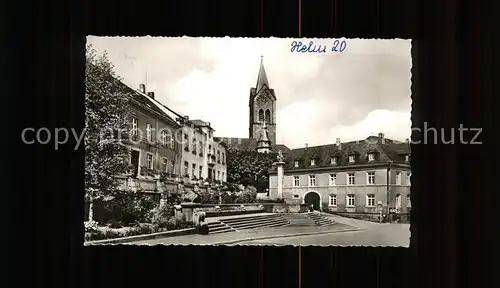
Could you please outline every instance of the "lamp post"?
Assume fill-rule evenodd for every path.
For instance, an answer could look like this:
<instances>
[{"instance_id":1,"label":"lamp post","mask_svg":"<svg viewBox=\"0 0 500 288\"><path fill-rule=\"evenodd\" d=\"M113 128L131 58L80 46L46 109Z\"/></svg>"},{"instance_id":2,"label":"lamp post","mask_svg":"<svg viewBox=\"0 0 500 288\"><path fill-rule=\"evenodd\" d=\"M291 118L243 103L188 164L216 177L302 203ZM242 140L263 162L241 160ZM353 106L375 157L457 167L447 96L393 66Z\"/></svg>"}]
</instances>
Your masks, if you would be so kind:
<instances>
[{"instance_id":1,"label":"lamp post","mask_svg":"<svg viewBox=\"0 0 500 288\"><path fill-rule=\"evenodd\" d=\"M382 219L383 205L382 201L378 201L378 204L377 202L379 209L379 223L382 223Z\"/></svg>"}]
</instances>

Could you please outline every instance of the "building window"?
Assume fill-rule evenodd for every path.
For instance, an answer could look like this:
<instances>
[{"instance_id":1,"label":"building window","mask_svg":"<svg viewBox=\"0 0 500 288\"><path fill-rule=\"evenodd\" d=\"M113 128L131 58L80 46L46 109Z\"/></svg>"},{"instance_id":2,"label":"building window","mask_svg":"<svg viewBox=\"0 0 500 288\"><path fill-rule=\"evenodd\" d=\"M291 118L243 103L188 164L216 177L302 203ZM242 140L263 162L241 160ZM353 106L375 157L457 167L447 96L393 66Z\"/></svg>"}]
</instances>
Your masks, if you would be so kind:
<instances>
[{"instance_id":1,"label":"building window","mask_svg":"<svg viewBox=\"0 0 500 288\"><path fill-rule=\"evenodd\" d=\"M368 172L367 175L367 183L370 185L374 185L375 183L375 172Z\"/></svg>"},{"instance_id":2,"label":"building window","mask_svg":"<svg viewBox=\"0 0 500 288\"><path fill-rule=\"evenodd\" d=\"M337 206L337 195L329 195L329 206Z\"/></svg>"},{"instance_id":3,"label":"building window","mask_svg":"<svg viewBox=\"0 0 500 288\"><path fill-rule=\"evenodd\" d=\"M138 119L136 118L132 118L132 135L137 136L138 134Z\"/></svg>"},{"instance_id":4,"label":"building window","mask_svg":"<svg viewBox=\"0 0 500 288\"><path fill-rule=\"evenodd\" d=\"M293 176L293 186L295 187L299 187L300 185L300 183L299 176Z\"/></svg>"},{"instance_id":5,"label":"building window","mask_svg":"<svg viewBox=\"0 0 500 288\"><path fill-rule=\"evenodd\" d=\"M299 195L298 194L294 194L293 197L294 199L298 199L299 197Z\"/></svg>"},{"instance_id":6,"label":"building window","mask_svg":"<svg viewBox=\"0 0 500 288\"><path fill-rule=\"evenodd\" d=\"M170 142L167 139L167 132L165 131L161 131L161 142L163 146L168 146L166 145Z\"/></svg>"},{"instance_id":7,"label":"building window","mask_svg":"<svg viewBox=\"0 0 500 288\"><path fill-rule=\"evenodd\" d=\"M184 176L188 176L189 174L189 164L186 160L184 163Z\"/></svg>"},{"instance_id":8,"label":"building window","mask_svg":"<svg viewBox=\"0 0 500 288\"><path fill-rule=\"evenodd\" d=\"M401 207L401 195L399 194L397 195L396 196L396 200L395 207L396 209L400 209Z\"/></svg>"},{"instance_id":9,"label":"building window","mask_svg":"<svg viewBox=\"0 0 500 288\"><path fill-rule=\"evenodd\" d=\"M217 173L217 180L221 180L220 175L220 170L218 170Z\"/></svg>"},{"instance_id":10,"label":"building window","mask_svg":"<svg viewBox=\"0 0 500 288\"><path fill-rule=\"evenodd\" d=\"M222 172L222 177L221 181L225 181L225 174L226 173Z\"/></svg>"},{"instance_id":11,"label":"building window","mask_svg":"<svg viewBox=\"0 0 500 288\"><path fill-rule=\"evenodd\" d=\"M222 152L222 164L225 164L225 154L226 153Z\"/></svg>"},{"instance_id":12,"label":"building window","mask_svg":"<svg viewBox=\"0 0 500 288\"><path fill-rule=\"evenodd\" d=\"M397 171L396 174L396 185L401 185L401 172Z\"/></svg>"},{"instance_id":13,"label":"building window","mask_svg":"<svg viewBox=\"0 0 500 288\"><path fill-rule=\"evenodd\" d=\"M170 163L171 167L171 169L170 173L175 174L175 161L171 161L171 165Z\"/></svg>"},{"instance_id":14,"label":"building window","mask_svg":"<svg viewBox=\"0 0 500 288\"><path fill-rule=\"evenodd\" d=\"M268 108L265 112L265 122L267 123L271 123L271 114L269 109Z\"/></svg>"},{"instance_id":15,"label":"building window","mask_svg":"<svg viewBox=\"0 0 500 288\"><path fill-rule=\"evenodd\" d=\"M332 174L328 175L330 176L330 186L335 186L336 184L336 174Z\"/></svg>"},{"instance_id":16,"label":"building window","mask_svg":"<svg viewBox=\"0 0 500 288\"><path fill-rule=\"evenodd\" d=\"M309 186L316 186L316 179L315 175L309 175Z\"/></svg>"},{"instance_id":17,"label":"building window","mask_svg":"<svg viewBox=\"0 0 500 288\"><path fill-rule=\"evenodd\" d=\"M164 170L167 174L169 171L168 171L170 167L168 159L164 158L163 157L163 162Z\"/></svg>"},{"instance_id":18,"label":"building window","mask_svg":"<svg viewBox=\"0 0 500 288\"><path fill-rule=\"evenodd\" d=\"M196 146L197 148L196 140L197 139L193 138L192 145L192 150L193 154L196 154L196 148L197 150Z\"/></svg>"},{"instance_id":19,"label":"building window","mask_svg":"<svg viewBox=\"0 0 500 288\"><path fill-rule=\"evenodd\" d=\"M369 194L368 196L367 194L367 199L366 206L369 207L375 207L375 195L371 194Z\"/></svg>"},{"instance_id":20,"label":"building window","mask_svg":"<svg viewBox=\"0 0 500 288\"><path fill-rule=\"evenodd\" d=\"M408 194L407 197L407 208L411 208L411 194Z\"/></svg>"},{"instance_id":21,"label":"building window","mask_svg":"<svg viewBox=\"0 0 500 288\"><path fill-rule=\"evenodd\" d=\"M260 109L258 113L259 115L259 122L263 122L264 120L264 113L263 109Z\"/></svg>"},{"instance_id":22,"label":"building window","mask_svg":"<svg viewBox=\"0 0 500 288\"><path fill-rule=\"evenodd\" d=\"M170 148L174 149L174 143L175 139L173 135L167 135L167 140L168 140L170 144Z\"/></svg>"},{"instance_id":23,"label":"building window","mask_svg":"<svg viewBox=\"0 0 500 288\"><path fill-rule=\"evenodd\" d=\"M202 175L203 167L201 164L199 167L199 179L202 179Z\"/></svg>"},{"instance_id":24,"label":"building window","mask_svg":"<svg viewBox=\"0 0 500 288\"><path fill-rule=\"evenodd\" d=\"M354 163L355 161L355 155L349 155L349 163Z\"/></svg>"},{"instance_id":25,"label":"building window","mask_svg":"<svg viewBox=\"0 0 500 288\"><path fill-rule=\"evenodd\" d=\"M331 157L330 160L330 164L334 165L337 164L337 157Z\"/></svg>"},{"instance_id":26,"label":"building window","mask_svg":"<svg viewBox=\"0 0 500 288\"><path fill-rule=\"evenodd\" d=\"M192 177L194 178L195 177L196 167L196 163L193 163L192 166Z\"/></svg>"},{"instance_id":27,"label":"building window","mask_svg":"<svg viewBox=\"0 0 500 288\"><path fill-rule=\"evenodd\" d=\"M184 149L185 151L189 151L189 138L187 134L184 134L184 141L185 145Z\"/></svg>"},{"instance_id":28,"label":"building window","mask_svg":"<svg viewBox=\"0 0 500 288\"><path fill-rule=\"evenodd\" d=\"M355 205L355 196L353 194L349 194L348 196L347 194L347 206L350 207L354 207Z\"/></svg>"},{"instance_id":29,"label":"building window","mask_svg":"<svg viewBox=\"0 0 500 288\"><path fill-rule=\"evenodd\" d=\"M209 146L208 153L211 154L212 150L212 145L210 144Z\"/></svg>"},{"instance_id":30,"label":"building window","mask_svg":"<svg viewBox=\"0 0 500 288\"><path fill-rule=\"evenodd\" d=\"M149 169L153 169L153 155L148 153L147 156L147 166Z\"/></svg>"},{"instance_id":31,"label":"building window","mask_svg":"<svg viewBox=\"0 0 500 288\"><path fill-rule=\"evenodd\" d=\"M220 163L220 151L217 151L217 163Z\"/></svg>"},{"instance_id":32,"label":"building window","mask_svg":"<svg viewBox=\"0 0 500 288\"><path fill-rule=\"evenodd\" d=\"M375 154L373 153L369 153L368 156L368 160L370 161L374 161L375 159Z\"/></svg>"},{"instance_id":33,"label":"building window","mask_svg":"<svg viewBox=\"0 0 500 288\"><path fill-rule=\"evenodd\" d=\"M355 173L348 173L347 175L348 179L347 178L348 182L347 180L348 185L354 185L355 183Z\"/></svg>"},{"instance_id":34,"label":"building window","mask_svg":"<svg viewBox=\"0 0 500 288\"><path fill-rule=\"evenodd\" d=\"M316 160L315 159L311 159L310 161L310 165L313 166L317 165L316 164Z\"/></svg>"},{"instance_id":35,"label":"building window","mask_svg":"<svg viewBox=\"0 0 500 288\"><path fill-rule=\"evenodd\" d=\"M294 161L294 166L295 168L299 167L299 161Z\"/></svg>"},{"instance_id":36,"label":"building window","mask_svg":"<svg viewBox=\"0 0 500 288\"><path fill-rule=\"evenodd\" d=\"M408 172L407 175L407 185L410 186L411 186L411 172Z\"/></svg>"},{"instance_id":37,"label":"building window","mask_svg":"<svg viewBox=\"0 0 500 288\"><path fill-rule=\"evenodd\" d=\"M147 138L148 141L152 141L152 128L151 124L147 124L146 126Z\"/></svg>"},{"instance_id":38,"label":"building window","mask_svg":"<svg viewBox=\"0 0 500 288\"><path fill-rule=\"evenodd\" d=\"M200 156L203 156L203 142L201 141L199 141L199 146Z\"/></svg>"}]
</instances>

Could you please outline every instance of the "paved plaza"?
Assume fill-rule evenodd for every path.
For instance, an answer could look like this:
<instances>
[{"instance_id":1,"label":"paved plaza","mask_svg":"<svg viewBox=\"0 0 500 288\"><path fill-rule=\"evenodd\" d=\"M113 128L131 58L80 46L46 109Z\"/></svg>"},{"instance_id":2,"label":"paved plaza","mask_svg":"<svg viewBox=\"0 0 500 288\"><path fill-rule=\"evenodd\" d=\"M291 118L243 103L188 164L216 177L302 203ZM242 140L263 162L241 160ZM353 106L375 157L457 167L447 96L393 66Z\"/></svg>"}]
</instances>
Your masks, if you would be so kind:
<instances>
[{"instance_id":1,"label":"paved plaza","mask_svg":"<svg viewBox=\"0 0 500 288\"><path fill-rule=\"evenodd\" d=\"M313 245L333 245L348 246L352 245L363 246L397 246L408 247L410 235L409 224L382 224L342 217L334 215L322 214L338 222L334 225L326 227L288 227L247 230L209 235L189 235L156 239L127 243L131 245L242 245L298 245L302 246Z\"/></svg>"}]
</instances>

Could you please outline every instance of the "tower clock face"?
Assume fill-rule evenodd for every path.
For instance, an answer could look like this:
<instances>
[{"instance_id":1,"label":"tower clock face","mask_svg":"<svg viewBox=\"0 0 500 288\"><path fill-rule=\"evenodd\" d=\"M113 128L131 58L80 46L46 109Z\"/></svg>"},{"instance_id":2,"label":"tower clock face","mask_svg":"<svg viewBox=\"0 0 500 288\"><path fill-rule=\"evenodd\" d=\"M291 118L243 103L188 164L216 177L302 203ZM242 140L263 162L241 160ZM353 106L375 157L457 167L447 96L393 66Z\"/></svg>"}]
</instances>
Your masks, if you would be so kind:
<instances>
[{"instance_id":1,"label":"tower clock face","mask_svg":"<svg viewBox=\"0 0 500 288\"><path fill-rule=\"evenodd\" d=\"M269 101L270 99L271 101L271 96L269 92L267 91L263 91L259 97L258 98L258 102L259 104L263 104Z\"/></svg>"}]
</instances>

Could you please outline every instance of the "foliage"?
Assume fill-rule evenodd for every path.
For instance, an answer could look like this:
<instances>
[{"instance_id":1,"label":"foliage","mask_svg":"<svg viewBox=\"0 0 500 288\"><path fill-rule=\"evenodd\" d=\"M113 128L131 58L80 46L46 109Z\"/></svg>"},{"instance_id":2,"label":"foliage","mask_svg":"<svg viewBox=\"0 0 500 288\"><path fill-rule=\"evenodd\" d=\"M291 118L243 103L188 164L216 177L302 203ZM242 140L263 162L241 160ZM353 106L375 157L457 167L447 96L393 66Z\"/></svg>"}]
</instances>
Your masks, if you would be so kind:
<instances>
[{"instance_id":1,"label":"foliage","mask_svg":"<svg viewBox=\"0 0 500 288\"><path fill-rule=\"evenodd\" d=\"M91 220L92 221L88 221L84 222L85 232L94 232L98 231L98 222Z\"/></svg>"},{"instance_id":2,"label":"foliage","mask_svg":"<svg viewBox=\"0 0 500 288\"><path fill-rule=\"evenodd\" d=\"M161 228L166 228L168 225L168 220L172 217L174 216L174 206L165 204L154 209L152 214L151 221L152 225L156 225Z\"/></svg>"},{"instance_id":3,"label":"foliage","mask_svg":"<svg viewBox=\"0 0 500 288\"><path fill-rule=\"evenodd\" d=\"M240 183L246 186L251 185L255 187L258 192L264 192L269 186L269 175L268 171L272 168L272 164L276 161L277 154L273 153L259 153L256 151L248 151L238 150L231 147L227 151L227 181L233 183Z\"/></svg>"},{"instance_id":4,"label":"foliage","mask_svg":"<svg viewBox=\"0 0 500 288\"><path fill-rule=\"evenodd\" d=\"M238 198L235 199L235 203L255 203L256 199L257 193L256 191L248 190L246 191L245 191L236 197Z\"/></svg>"},{"instance_id":5,"label":"foliage","mask_svg":"<svg viewBox=\"0 0 500 288\"><path fill-rule=\"evenodd\" d=\"M218 204L219 202L219 197L214 193L209 193L203 192L205 193L200 193L196 199L195 198L194 202L202 204Z\"/></svg>"},{"instance_id":6,"label":"foliage","mask_svg":"<svg viewBox=\"0 0 500 288\"><path fill-rule=\"evenodd\" d=\"M152 197L145 195L132 195L125 192L113 193L113 199L105 202L104 207L106 211L111 215L111 220L117 221L121 221L125 226L130 224L139 222L143 223L150 222L151 213L150 212L156 205L156 203Z\"/></svg>"},{"instance_id":7,"label":"foliage","mask_svg":"<svg viewBox=\"0 0 500 288\"><path fill-rule=\"evenodd\" d=\"M85 96L85 186L87 200L103 199L118 188L118 182L114 176L128 172L130 167L128 161L129 157L128 150L118 139L128 140L130 125L126 122L127 108L127 99L124 87L115 74L113 66L107 58L106 52L99 56L89 44L86 51Z\"/></svg>"}]
</instances>

